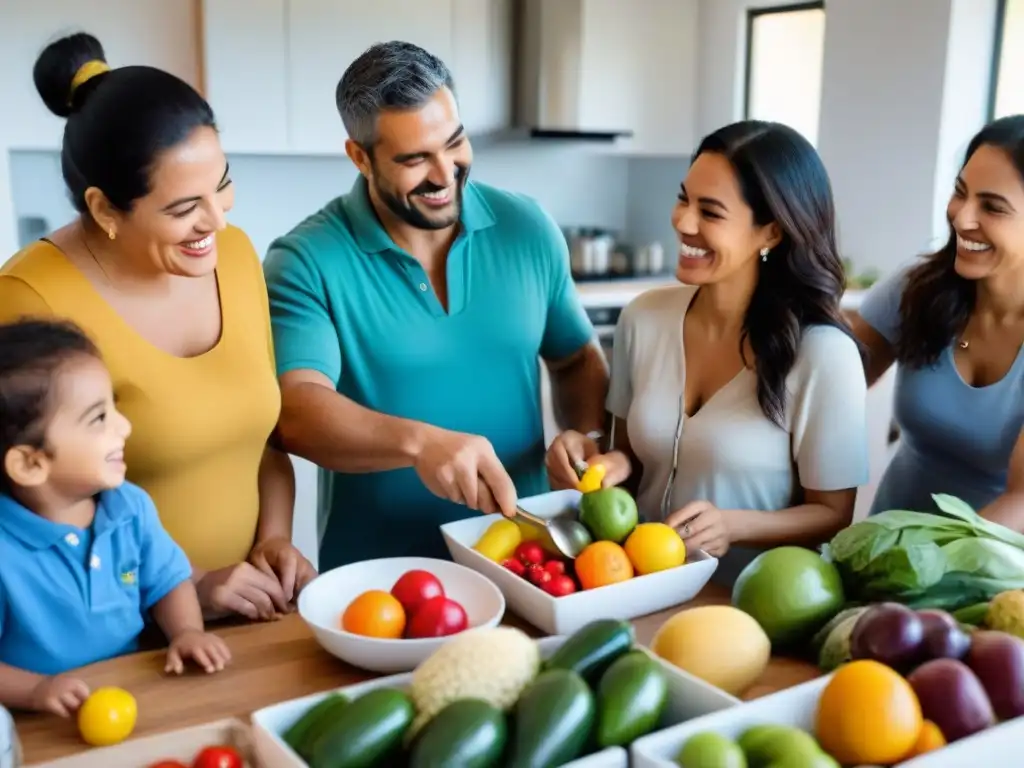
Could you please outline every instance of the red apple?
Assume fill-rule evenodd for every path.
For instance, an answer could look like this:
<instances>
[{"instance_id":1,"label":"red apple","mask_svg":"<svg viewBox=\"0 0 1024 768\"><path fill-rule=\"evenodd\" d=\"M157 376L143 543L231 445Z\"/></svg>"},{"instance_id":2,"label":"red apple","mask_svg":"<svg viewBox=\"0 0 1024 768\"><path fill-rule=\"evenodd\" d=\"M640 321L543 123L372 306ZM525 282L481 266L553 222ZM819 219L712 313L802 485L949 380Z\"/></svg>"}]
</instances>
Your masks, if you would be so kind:
<instances>
[{"instance_id":1,"label":"red apple","mask_svg":"<svg viewBox=\"0 0 1024 768\"><path fill-rule=\"evenodd\" d=\"M410 638L426 638L448 636L465 630L468 626L468 619L465 611L459 603L449 598L442 596L436 596L423 603L413 615L407 626L406 635Z\"/></svg>"},{"instance_id":2,"label":"red apple","mask_svg":"<svg viewBox=\"0 0 1024 768\"><path fill-rule=\"evenodd\" d=\"M442 584L434 575L424 570L410 570L402 575L392 587L391 593L402 605L408 615L413 614L428 600L445 594Z\"/></svg>"}]
</instances>

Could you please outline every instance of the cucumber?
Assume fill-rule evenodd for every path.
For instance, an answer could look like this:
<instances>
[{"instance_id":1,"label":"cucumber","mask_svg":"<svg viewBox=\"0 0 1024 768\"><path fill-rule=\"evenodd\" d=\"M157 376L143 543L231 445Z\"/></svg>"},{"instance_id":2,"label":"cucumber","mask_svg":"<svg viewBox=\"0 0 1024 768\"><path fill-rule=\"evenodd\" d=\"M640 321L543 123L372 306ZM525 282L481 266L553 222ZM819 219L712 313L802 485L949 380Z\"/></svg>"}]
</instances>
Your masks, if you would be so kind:
<instances>
[{"instance_id":1,"label":"cucumber","mask_svg":"<svg viewBox=\"0 0 1024 768\"><path fill-rule=\"evenodd\" d=\"M391 764L400 751L404 734L413 721L415 711L411 700L405 692L389 688L381 688L367 692L341 709L313 745L311 758L308 762L311 768L366 768L380 764Z\"/></svg>"},{"instance_id":2,"label":"cucumber","mask_svg":"<svg viewBox=\"0 0 1024 768\"><path fill-rule=\"evenodd\" d=\"M544 669L562 669L574 671L591 684L595 683L614 660L633 647L635 640L634 628L630 622L611 619L600 619L585 625L567 639L544 664Z\"/></svg>"},{"instance_id":3,"label":"cucumber","mask_svg":"<svg viewBox=\"0 0 1024 768\"><path fill-rule=\"evenodd\" d=\"M512 734L505 768L553 768L576 759L584 752L593 728L596 712L596 706L593 693L583 678L576 672L566 669L552 669L541 672L520 696L514 708Z\"/></svg>"},{"instance_id":4,"label":"cucumber","mask_svg":"<svg viewBox=\"0 0 1024 768\"><path fill-rule=\"evenodd\" d=\"M409 768L490 768L500 765L507 738L507 726L505 713L480 699L464 699L455 701L445 707L424 727L412 745Z\"/></svg>"},{"instance_id":5,"label":"cucumber","mask_svg":"<svg viewBox=\"0 0 1024 768\"><path fill-rule=\"evenodd\" d=\"M668 680L661 665L642 651L630 651L616 659L602 676L597 689L597 718L596 741L598 747L602 749L613 746L627 746L637 739L654 730L659 724L668 700Z\"/></svg>"},{"instance_id":6,"label":"cucumber","mask_svg":"<svg viewBox=\"0 0 1024 768\"><path fill-rule=\"evenodd\" d=\"M298 752L301 745L305 743L308 735L326 713L331 710L340 701L341 705L348 702L340 693L331 693L307 710L282 736L283 740L294 750Z\"/></svg>"},{"instance_id":7,"label":"cucumber","mask_svg":"<svg viewBox=\"0 0 1024 768\"><path fill-rule=\"evenodd\" d=\"M322 734L327 730L334 721L337 714L349 704L348 698L338 694L328 702L320 702L325 705L316 715L315 719L310 717L313 713L312 709L301 719L310 721L300 736L293 741L286 741L306 763L311 759L314 745Z\"/></svg>"}]
</instances>

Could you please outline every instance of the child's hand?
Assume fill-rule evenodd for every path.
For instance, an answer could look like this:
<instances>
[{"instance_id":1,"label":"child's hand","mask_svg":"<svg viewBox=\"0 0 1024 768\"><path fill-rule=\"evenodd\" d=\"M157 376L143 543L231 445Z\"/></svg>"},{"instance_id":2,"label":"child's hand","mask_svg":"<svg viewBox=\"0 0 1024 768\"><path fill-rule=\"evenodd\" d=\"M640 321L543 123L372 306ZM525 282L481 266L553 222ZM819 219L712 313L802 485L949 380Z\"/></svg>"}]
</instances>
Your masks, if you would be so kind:
<instances>
[{"instance_id":1,"label":"child's hand","mask_svg":"<svg viewBox=\"0 0 1024 768\"><path fill-rule=\"evenodd\" d=\"M165 669L167 673L180 674L184 673L184 661L191 658L208 673L222 671L231 659L230 650L221 638L213 634L193 629L181 633L172 640L169 647Z\"/></svg>"},{"instance_id":2,"label":"child's hand","mask_svg":"<svg viewBox=\"0 0 1024 768\"><path fill-rule=\"evenodd\" d=\"M79 709L90 694L90 690L86 683L80 679L64 675L57 675L44 678L35 688L32 695L32 706L34 710L49 712L66 718Z\"/></svg>"}]
</instances>

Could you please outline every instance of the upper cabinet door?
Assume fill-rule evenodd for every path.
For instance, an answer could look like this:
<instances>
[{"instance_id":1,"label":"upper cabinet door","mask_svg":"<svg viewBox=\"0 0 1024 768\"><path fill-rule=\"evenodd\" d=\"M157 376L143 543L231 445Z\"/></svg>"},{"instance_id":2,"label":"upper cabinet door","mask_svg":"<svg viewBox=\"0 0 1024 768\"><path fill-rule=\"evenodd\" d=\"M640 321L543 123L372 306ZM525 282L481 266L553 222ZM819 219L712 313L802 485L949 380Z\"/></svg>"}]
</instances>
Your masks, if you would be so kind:
<instances>
[{"instance_id":1,"label":"upper cabinet door","mask_svg":"<svg viewBox=\"0 0 1024 768\"><path fill-rule=\"evenodd\" d=\"M448 62L452 56L453 0L378 0L362 3L343 3L336 0L291 0L287 4L287 32L289 56L287 80L290 99L289 134L292 151L333 154L342 153L346 135L336 106L335 91L342 74L357 56L374 43L397 39L420 45Z\"/></svg>"},{"instance_id":2,"label":"upper cabinet door","mask_svg":"<svg viewBox=\"0 0 1024 768\"><path fill-rule=\"evenodd\" d=\"M288 124L288 55L284 30L287 18L286 0L204 0L202 5L203 53L203 76L206 96L215 112L224 148L227 152L265 153L284 152L289 149Z\"/></svg>"}]
</instances>

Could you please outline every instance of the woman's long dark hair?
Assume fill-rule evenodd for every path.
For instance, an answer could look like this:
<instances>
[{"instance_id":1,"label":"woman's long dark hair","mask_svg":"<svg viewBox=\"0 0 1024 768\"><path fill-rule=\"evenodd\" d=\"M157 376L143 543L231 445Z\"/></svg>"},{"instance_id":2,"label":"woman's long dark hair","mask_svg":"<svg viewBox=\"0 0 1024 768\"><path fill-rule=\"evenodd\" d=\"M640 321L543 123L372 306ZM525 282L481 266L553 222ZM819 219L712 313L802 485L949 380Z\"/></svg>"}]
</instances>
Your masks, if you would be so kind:
<instances>
[{"instance_id":1,"label":"woman's long dark hair","mask_svg":"<svg viewBox=\"0 0 1024 768\"><path fill-rule=\"evenodd\" d=\"M704 153L716 153L730 161L746 203L752 210L755 224L762 227L775 221L783 237L764 262L759 262L760 276L743 321L741 348L748 341L755 358L758 402L764 415L782 427L787 397L786 380L796 361L804 329L811 325L831 325L854 337L841 312L840 304L845 285L844 266L837 246L834 202L829 176L814 147L794 129L778 123L748 120L727 125L704 138L693 159Z\"/></svg>"},{"instance_id":2,"label":"woman's long dark hair","mask_svg":"<svg viewBox=\"0 0 1024 768\"><path fill-rule=\"evenodd\" d=\"M963 333L974 307L976 292L975 281L966 279L957 274L954 266L957 248L955 232L950 222L949 238L942 248L929 255L909 272L900 304L900 331L895 346L896 360L911 367L922 367L934 364L944 350ZM981 146L990 146L1004 150L1024 181L1024 115L1014 115L997 120L984 127L971 141L967 148L961 170Z\"/></svg>"}]
</instances>

